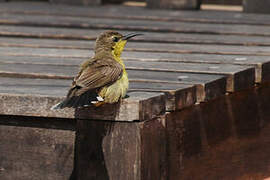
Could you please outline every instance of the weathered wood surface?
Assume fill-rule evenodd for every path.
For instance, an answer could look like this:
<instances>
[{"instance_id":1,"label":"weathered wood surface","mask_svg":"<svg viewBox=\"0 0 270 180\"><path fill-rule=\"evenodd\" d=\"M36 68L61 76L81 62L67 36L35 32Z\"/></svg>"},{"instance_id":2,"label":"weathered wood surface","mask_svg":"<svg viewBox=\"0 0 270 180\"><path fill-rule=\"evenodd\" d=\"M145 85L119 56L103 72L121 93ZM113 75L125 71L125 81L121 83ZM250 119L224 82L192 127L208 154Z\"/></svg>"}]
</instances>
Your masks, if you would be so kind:
<instances>
[{"instance_id":1,"label":"weathered wood surface","mask_svg":"<svg viewBox=\"0 0 270 180\"><path fill-rule=\"evenodd\" d=\"M140 31L163 32L193 33L210 34L215 34L238 35L247 35L268 36L270 35L268 26L252 26L240 24L236 24L232 26L229 24L198 23L167 21L138 20L132 20L132 21L124 19L120 21L112 21L111 19L96 17L96 18L69 16L71 17L63 16L41 15L38 14L34 16L26 14L19 15L17 14L2 14L0 18L0 24L7 25L24 25L31 26L54 27L77 28L90 29L108 29L125 30Z\"/></svg>"},{"instance_id":2,"label":"weathered wood surface","mask_svg":"<svg viewBox=\"0 0 270 180\"><path fill-rule=\"evenodd\" d=\"M196 96L192 95L192 101L187 102L182 105L187 106L196 98L197 102L209 100L219 96L225 94L226 90L226 76L222 75L204 74L195 73L175 72L158 71L150 70L149 71L143 70L137 70L134 68L132 69L128 69L129 76L132 82L137 81L164 83L163 90L167 90L170 84L175 84L174 88L182 89L182 92L185 92L184 89L191 89L186 85L196 85L197 89ZM16 57L10 56L5 58L1 58L0 62L7 63L19 63L19 68L11 69L13 71L7 71L7 69L2 69L5 70L0 72L1 76L10 77L14 77L19 76L27 78L60 79L72 79L72 75L77 71L77 67L69 66L62 69L67 69L67 72L70 72L70 68L75 70L69 74L55 74L59 71L50 71L53 69L49 68L45 72L43 68L38 68L38 71L29 71L27 65L29 63L31 67L33 64L40 65L48 63L55 66L50 67L53 67L66 64L76 64L82 61L82 59L76 58L47 58L45 63L43 57ZM153 86L148 86L139 88L150 91ZM186 102L182 98L181 103ZM71 84L68 81L65 85ZM188 91L192 94L193 90ZM46 85L50 86L50 82ZM163 88L159 88L160 92ZM167 88L167 84L169 84ZM20 62L16 61L19 60Z\"/></svg>"},{"instance_id":3,"label":"weathered wood surface","mask_svg":"<svg viewBox=\"0 0 270 180\"><path fill-rule=\"evenodd\" d=\"M254 16L251 14L244 14L240 12L229 12L207 11L183 11L161 10L154 10L148 9L146 12L144 7L138 7L118 6L110 5L102 6L98 8L94 7L77 7L64 5L58 6L54 6L57 8L53 8L50 4L46 3L20 2L10 2L1 4L0 11L2 13L35 14L44 14L68 16L100 17L115 19L147 19L157 21L175 21L186 22L209 23L236 24L270 25L270 23L268 20L268 15L258 15Z\"/></svg>"},{"instance_id":4,"label":"weathered wood surface","mask_svg":"<svg viewBox=\"0 0 270 180\"><path fill-rule=\"evenodd\" d=\"M67 180L71 174L73 167L74 150L75 132L68 130L60 130L63 128L67 128L68 121L64 120L60 124L48 119L41 120L37 118L17 118L16 122L14 116L6 116L0 115L0 133L1 137L0 146L0 179L11 180L15 179L19 180L30 179L28 180L43 179L53 180L57 179L62 180ZM11 125L2 125L6 123ZM74 129L74 122L73 129Z\"/></svg>"},{"instance_id":5,"label":"weathered wood surface","mask_svg":"<svg viewBox=\"0 0 270 180\"><path fill-rule=\"evenodd\" d=\"M128 121L140 120L141 121L146 120L146 118L150 117L152 118L161 114L165 112L166 108L164 95L159 93L141 92L130 92L130 98L122 100L120 106L114 105L107 105L111 107L109 108L107 114L101 113L102 109L98 110L99 114L92 114L94 119L98 116L100 120ZM47 117L73 118L74 118L74 109L66 108L68 109L54 111L49 109L56 103L64 99L59 97L37 95L29 94L19 94L17 91L16 94L1 93L0 97L0 101L1 107L0 113L6 115L36 116ZM82 108L85 109L90 109L88 112L92 109L90 108ZM105 105L103 108L106 109Z\"/></svg>"},{"instance_id":6,"label":"weathered wood surface","mask_svg":"<svg viewBox=\"0 0 270 180\"><path fill-rule=\"evenodd\" d=\"M270 79L269 42L269 16L207 11L203 12L148 10L138 7L114 6L93 7L51 6L45 3L24 3L17 2L0 4L0 107L0 113L13 119L0 119L1 128L10 130L20 135L21 140L26 141L29 134L36 138L55 133L59 135L67 133L74 139L75 122L77 125L73 177L84 179L191 179L213 179L241 177L246 173L249 178L248 170L255 169L255 175L267 177L269 149L260 148L269 141L260 141L261 137L257 136L269 120L269 83ZM106 29L114 29L126 33L137 31L146 34L128 43L123 56L127 66L130 80L130 97L122 100L121 104L109 105L98 110L93 108L71 109L52 111L48 109L63 98L73 77L78 70L78 64L93 55L93 47L96 36ZM26 170L30 178L37 172L41 174L50 173L51 177L69 176L72 168L71 156L68 156L68 162L62 172L51 163L46 170L29 171L39 165L43 165L43 160L35 163ZM74 147L70 139L59 139L68 143L56 157L51 146L46 156L53 162L59 160L58 166L64 163L61 155L68 155L67 147ZM19 157L19 152L14 155L9 153L5 160L14 162L13 157ZM29 149L28 144L20 144L20 149L24 152ZM9 171L4 177L9 177L14 171ZM38 135L33 134L33 130L40 130ZM32 118L30 122L19 118ZM0 161L0 177L3 169ZM229 173L236 169L239 174ZM48 142L55 144L55 140L50 139ZM6 151L5 147L0 146L0 150ZM255 161L259 154L260 162ZM19 142L14 140L13 147ZM169 111L164 120L165 111ZM242 143L242 138L248 141ZM16 171L16 177L21 171ZM31 149L28 154L36 149ZM268 137L267 132L264 137Z\"/></svg>"},{"instance_id":7,"label":"weathered wood surface","mask_svg":"<svg viewBox=\"0 0 270 180\"><path fill-rule=\"evenodd\" d=\"M253 86L255 81L255 69L249 66L229 65L230 64L216 65L203 63L180 63L172 62L168 63L164 62L145 61L143 62L131 60L126 60L125 62L128 70L135 70L158 71L162 71L175 72L211 74L222 75L227 75L227 91L231 92ZM24 72L32 73L27 69L29 68L33 69L34 73L41 73L45 71L49 74L62 75L74 75L75 70L71 71L70 70L77 67L69 66L63 66L63 68L59 69L59 64L58 66L54 65L38 64L39 65L31 64L12 64L8 64L0 63L1 71L5 70L5 71L25 73ZM36 49L39 52L35 53L35 49L25 48L0 48L0 54L2 49L3 54L11 54L18 53L17 55L21 54L20 51L29 56L31 51L32 55L41 55L49 52L51 56L52 54L56 55L60 50L59 54L64 54L71 53L78 54L84 50L73 50L73 52L70 50L42 49ZM84 53L87 54L88 50Z\"/></svg>"},{"instance_id":8,"label":"weathered wood surface","mask_svg":"<svg viewBox=\"0 0 270 180\"><path fill-rule=\"evenodd\" d=\"M230 46L223 46L223 49L212 50L216 47L214 46L209 46L203 50L194 51L198 46L192 47L194 46L188 47L187 51L183 51L181 48L176 46L168 48L161 46L160 48L152 49L148 47L144 49L136 48L142 46L134 43L139 46L128 48L132 45L128 45L127 52L123 52L124 59L130 59L148 61L182 62L191 62L221 64L255 65L256 71L256 82L267 81L269 80L269 76L266 70L270 67L268 56L254 56L248 54L256 54L261 53L258 47L257 52L252 53L249 51L254 51L254 48L249 48L244 52L239 52L239 48L243 49L243 47L235 47L225 51L222 50ZM80 57L85 58L91 56L92 52L87 53L82 51L78 51L81 52L76 54L73 49L90 49L94 46L91 42L81 41L74 41L67 40L61 41L49 40L9 38L2 38L0 42L0 46L5 47L13 47L13 48L4 48L2 54L8 56L14 55L43 56L44 48L72 49L73 51L69 50L64 50L64 52L53 50L55 51L49 50L52 52L46 56L65 57ZM43 48L43 51L38 49L35 51L30 50L31 46L33 48ZM28 49L16 49L15 47L28 47ZM143 51L151 51L151 53L147 52L140 52ZM13 49L17 52L11 52L12 50ZM5 59L8 57L1 57ZM192 54L186 54L188 53L194 53ZM20 51L23 50L23 53ZM37 51L38 53L34 53Z\"/></svg>"},{"instance_id":9,"label":"weathered wood surface","mask_svg":"<svg viewBox=\"0 0 270 180\"><path fill-rule=\"evenodd\" d=\"M169 63L163 62L149 62L145 61L143 62L131 60L126 60L125 62L127 65L128 69L133 69L150 70L180 72L202 73L209 74L219 74L232 75L236 73L244 73L245 71L249 71L254 68L247 66L243 66L224 64L221 66L211 64L193 63L177 63L173 62ZM17 55L51 56L56 56L59 54L64 54L65 57L69 54L80 54L84 53L86 58L90 56L86 54L91 54L87 51L81 50L76 50L54 49L47 49L41 48L43 49L20 48L10 48L0 47L0 53L2 50L2 54L9 55L14 55L19 56ZM234 91L234 86L233 81L228 86L228 91ZM253 84L254 80L252 79L255 73L250 72L251 80L246 84ZM0 65L5 66L4 63Z\"/></svg>"},{"instance_id":10,"label":"weathered wood surface","mask_svg":"<svg viewBox=\"0 0 270 180\"><path fill-rule=\"evenodd\" d=\"M168 169L169 179L221 179L234 179L238 180L255 179L264 179L270 177L269 170L269 154L270 150L269 145L269 121L270 116L269 112L270 88L269 84L247 91L234 93L207 103L203 103L199 105L184 109L181 111L168 113L166 118L165 125L168 138Z\"/></svg>"},{"instance_id":11,"label":"weathered wood surface","mask_svg":"<svg viewBox=\"0 0 270 180\"><path fill-rule=\"evenodd\" d=\"M265 36L249 36L210 34L203 34L181 33L172 33L148 32L144 32L144 37L136 37L135 40L141 42L153 42L162 43L166 42L171 43L192 43L197 44L201 43L206 44L231 45L246 45L250 46L254 45L263 46L269 46L269 37ZM3 36L27 37L42 38L47 38L54 39L52 38L63 39L88 40L95 40L97 35L106 29L90 30L92 29L77 29L75 32L73 29L48 27L33 27L23 26L19 29L12 25L0 25L0 35ZM5 38L1 37L2 45L15 44L14 39L10 38ZM71 47L78 48L75 41L74 43L66 47ZM131 33L131 31L122 30L121 32L125 34ZM46 45L39 44L35 46L41 47ZM53 42L58 44L62 41L57 41ZM19 37L18 39L19 43L20 41ZM34 44L35 40L32 40ZM51 44L52 47L55 44ZM29 47L29 43L27 43ZM82 45L82 47L86 47Z\"/></svg>"},{"instance_id":12,"label":"weathered wood surface","mask_svg":"<svg viewBox=\"0 0 270 180\"><path fill-rule=\"evenodd\" d=\"M16 24L23 27L7 25L0 25L3 29L2 34L11 37L4 37L0 38L0 53L2 54L1 65L1 76L12 77L20 76L34 78L34 77L54 79L70 79L77 71L77 67L73 66L78 64L88 57L94 55L87 49L92 49L94 45L94 41L81 41L83 40L94 40L98 33L104 30L103 23L110 28L122 29L124 34L130 30L129 26L143 26L150 23L155 27L157 32L150 33L146 33L145 38L140 37L134 40L139 42L130 42L127 47L127 51L123 55L127 65L131 80L161 83L166 81L175 84L181 84L196 85L196 98L193 94L194 91L187 91L192 93L191 100L185 102L188 96L183 97L178 101L182 106L176 107L177 101L167 101L176 105L170 106L166 106L167 110L185 107L194 103L194 98L198 102L209 100L225 94L225 92L232 92L252 87L255 83L267 82L269 78L269 62L267 58L269 51L267 44L267 38L263 39L260 36L264 36L265 28L245 25L240 22L231 29L232 26L225 24L224 25L207 22L203 23L168 21L164 20L162 23L156 20L150 20L144 17L136 18L134 13L129 19L122 18L118 25L109 21L112 16L112 12L121 7L110 6L108 14L96 13L95 16L86 13L83 7L76 9L72 12L83 10L75 16L64 16L65 12L61 10L57 11L44 8L39 11L33 11L26 8L23 10L16 9L16 3L14 3L15 10L7 12L6 6L0 8L1 15L0 19L3 18L3 24ZM181 39L187 34L175 33L165 33L163 27L170 27L173 31L179 27L197 29L201 30L205 28L211 31L209 35L197 36L188 35L192 37L187 41ZM246 33L243 26L248 26L248 29L258 34L259 36L242 36L238 39L232 35L217 35L219 30L224 31L222 34L227 34L238 29L241 34ZM171 99L177 99L176 94L171 92L165 95L168 100L169 95L174 94ZM176 44L171 42L174 37L178 38L173 42L191 43L193 44ZM97 29L88 31L83 28L89 28L89 24ZM34 26L38 24L45 26L42 28ZM36 37L51 38L49 39L36 39ZM173 13L164 17L174 17ZM76 30L70 28L83 26ZM156 14L152 12L155 16L160 17L160 13ZM64 38L64 40L55 40L55 38ZM61 23L68 28L61 28ZM114 18L119 19L116 13ZM195 32L188 30L189 34ZM22 39L18 38L17 36L25 37ZM238 46L229 46L229 44L233 44ZM156 43L164 41L168 43ZM253 46L245 46L253 43ZM221 47L215 44L223 44ZM249 55L253 55L253 57L247 58ZM145 91L157 91L149 89ZM135 9L131 7L131 12ZM180 94L185 94L185 90ZM58 67L60 64L61 72ZM60 60L54 60L59 57ZM223 80L226 76L226 82ZM71 38L75 40L67 40ZM54 28L59 25L57 29Z\"/></svg>"},{"instance_id":13,"label":"weathered wood surface","mask_svg":"<svg viewBox=\"0 0 270 180\"><path fill-rule=\"evenodd\" d=\"M249 55L266 56L270 55L269 51L269 47L249 46L235 46L223 45L225 46L210 45L188 44L161 43L140 43L132 42L127 45L127 51L144 52L168 53L185 54L189 53L200 54L207 54L230 55L244 55L248 56ZM94 41L87 42L83 41L79 41L79 43L83 43L84 45L83 47L79 45L80 46L70 46L70 44L67 46L63 45L65 41L66 42L73 42L65 40L62 45L49 45L47 47L48 49L52 48L56 49L53 51L58 52L55 50L61 51L65 51L66 48L71 54L73 50L80 50L80 52L84 52L88 46L88 50L94 48ZM32 48L41 48L43 49L37 49L37 51L43 52L47 45L42 45L36 46L34 42L32 45L28 45L30 50ZM1 43L4 45L1 48L2 51L8 49L5 53L12 52L12 49L16 49L16 47L12 48L11 44L9 49L4 47L9 47L8 43ZM21 51L23 48L27 49L27 44L25 45L16 45L19 47L21 46ZM19 53L20 48L17 47ZM48 53L52 54L52 50ZM89 50L87 55L90 55ZM75 42L72 44L76 44L76 40ZM77 56L82 57L78 54ZM27 54L27 51L24 52ZM29 54L29 49L28 51Z\"/></svg>"}]
</instances>

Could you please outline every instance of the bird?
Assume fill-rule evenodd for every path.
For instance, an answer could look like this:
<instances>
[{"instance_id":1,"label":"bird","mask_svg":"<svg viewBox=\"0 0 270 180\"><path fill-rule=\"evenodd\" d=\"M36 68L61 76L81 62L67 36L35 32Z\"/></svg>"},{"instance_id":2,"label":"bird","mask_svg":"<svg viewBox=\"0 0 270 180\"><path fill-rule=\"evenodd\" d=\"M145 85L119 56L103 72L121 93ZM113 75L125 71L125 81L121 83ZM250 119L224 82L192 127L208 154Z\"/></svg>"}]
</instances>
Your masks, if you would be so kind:
<instances>
[{"instance_id":1,"label":"bird","mask_svg":"<svg viewBox=\"0 0 270 180\"><path fill-rule=\"evenodd\" d=\"M109 30L102 33L97 37L95 44L94 52L95 52L94 56L90 58L81 64L78 74L74 78L72 82L71 86L64 100L59 103L55 105L51 108L52 110L66 108L78 108L90 106L98 107L104 104L108 103L110 104L118 102L120 99L125 97L128 89L129 83L127 71L126 71L124 62L121 58L121 54L128 40L134 37L143 34L136 33L132 33L124 35L116 31Z\"/></svg>"}]
</instances>

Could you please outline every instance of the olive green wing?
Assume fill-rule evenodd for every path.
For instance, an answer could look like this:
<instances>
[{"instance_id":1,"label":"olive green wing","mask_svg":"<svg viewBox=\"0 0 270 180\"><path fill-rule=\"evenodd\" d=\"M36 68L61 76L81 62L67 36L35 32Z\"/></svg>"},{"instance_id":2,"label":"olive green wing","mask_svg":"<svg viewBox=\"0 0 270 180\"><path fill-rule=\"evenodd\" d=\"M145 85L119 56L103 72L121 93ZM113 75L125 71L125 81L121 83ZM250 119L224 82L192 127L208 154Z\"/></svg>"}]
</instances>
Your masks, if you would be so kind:
<instances>
[{"instance_id":1,"label":"olive green wing","mask_svg":"<svg viewBox=\"0 0 270 180\"><path fill-rule=\"evenodd\" d=\"M78 96L85 92L89 90L96 89L97 89L106 85L112 84L120 78L121 78L123 71L123 67L117 62L113 60L109 61L107 60L103 63L101 59L100 61L96 61L95 63L91 64L88 66L83 70L81 72L74 80L73 85L74 86L79 88L74 95Z\"/></svg>"},{"instance_id":2,"label":"olive green wing","mask_svg":"<svg viewBox=\"0 0 270 180\"><path fill-rule=\"evenodd\" d=\"M90 63L81 70L75 78L65 100L59 103L52 107L52 109L60 109L66 107L72 107L74 108L87 106L91 105L91 103L95 101L99 101L99 97L98 92L100 88L107 85L112 84L120 78L121 78L123 72L123 68L121 64L120 64L114 60L110 60L106 59L107 60L97 60Z\"/></svg>"}]
</instances>

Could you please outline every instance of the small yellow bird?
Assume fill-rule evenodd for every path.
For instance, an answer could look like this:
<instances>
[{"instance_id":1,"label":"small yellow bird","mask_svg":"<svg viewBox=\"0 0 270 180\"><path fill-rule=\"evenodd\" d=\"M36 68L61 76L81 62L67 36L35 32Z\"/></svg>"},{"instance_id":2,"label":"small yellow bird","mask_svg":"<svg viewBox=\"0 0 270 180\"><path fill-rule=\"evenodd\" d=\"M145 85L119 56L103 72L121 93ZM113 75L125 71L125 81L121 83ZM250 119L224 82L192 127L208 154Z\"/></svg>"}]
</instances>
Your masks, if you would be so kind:
<instances>
[{"instance_id":1,"label":"small yellow bird","mask_svg":"<svg viewBox=\"0 0 270 180\"><path fill-rule=\"evenodd\" d=\"M65 99L61 102L53 106L51 109L61 109L67 107L71 107L76 108L90 106L90 105L99 106L105 103L113 103L118 102L120 98L124 98L126 94L129 84L128 79L128 75L125 69L125 66L120 56L126 44L127 40L131 38L143 34L134 33L128 34L124 36L116 31L106 31L99 36L96 41L95 49L95 53L94 57L82 63L80 70L78 74L74 79Z\"/></svg>"}]
</instances>

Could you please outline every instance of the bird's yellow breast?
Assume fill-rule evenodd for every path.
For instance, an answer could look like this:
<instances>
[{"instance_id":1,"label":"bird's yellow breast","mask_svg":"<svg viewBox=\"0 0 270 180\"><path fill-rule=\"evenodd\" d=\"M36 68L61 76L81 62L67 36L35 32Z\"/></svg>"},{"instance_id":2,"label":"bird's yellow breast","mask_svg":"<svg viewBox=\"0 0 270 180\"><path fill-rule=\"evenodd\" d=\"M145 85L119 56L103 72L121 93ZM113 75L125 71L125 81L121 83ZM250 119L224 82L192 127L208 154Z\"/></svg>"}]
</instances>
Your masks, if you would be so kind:
<instances>
[{"instance_id":1,"label":"bird's yellow breast","mask_svg":"<svg viewBox=\"0 0 270 180\"><path fill-rule=\"evenodd\" d=\"M104 100L105 103L113 103L118 102L120 98L124 98L125 97L129 86L128 75L125 69L125 66L122 59L121 60L120 56L123 49L121 48L124 47L125 43L121 44L120 49L119 46L115 48L115 51L112 51L112 54L115 60L122 65L123 69L123 73L120 79L119 79L114 83L108 86L103 87L99 93L99 97L100 95Z\"/></svg>"},{"instance_id":2,"label":"bird's yellow breast","mask_svg":"<svg viewBox=\"0 0 270 180\"><path fill-rule=\"evenodd\" d=\"M124 71L122 77L114 83L112 85L103 87L100 92L99 95L103 98L105 103L113 103L118 102L120 98L122 98L126 96L127 90L129 85L128 76L126 72L127 71Z\"/></svg>"}]
</instances>

